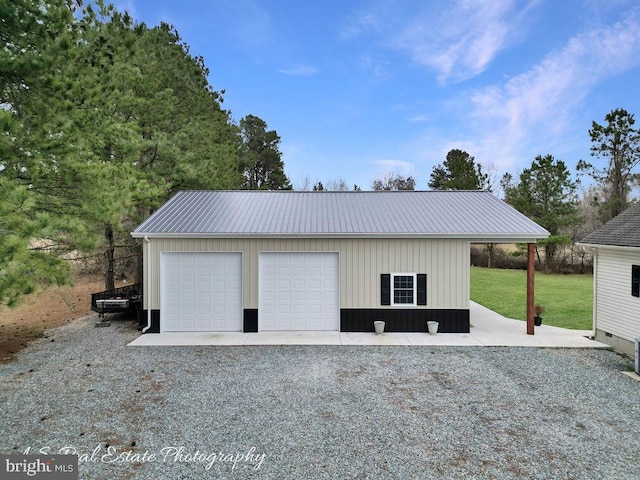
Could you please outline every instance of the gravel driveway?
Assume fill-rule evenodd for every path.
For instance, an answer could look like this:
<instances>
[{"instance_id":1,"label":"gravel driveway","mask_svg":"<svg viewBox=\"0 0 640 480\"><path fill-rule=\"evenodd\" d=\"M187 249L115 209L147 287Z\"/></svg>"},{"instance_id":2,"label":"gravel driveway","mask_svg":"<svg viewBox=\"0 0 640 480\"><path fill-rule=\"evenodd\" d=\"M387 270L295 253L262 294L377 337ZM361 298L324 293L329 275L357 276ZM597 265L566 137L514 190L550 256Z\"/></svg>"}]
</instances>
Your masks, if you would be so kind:
<instances>
[{"instance_id":1,"label":"gravel driveway","mask_svg":"<svg viewBox=\"0 0 640 480\"><path fill-rule=\"evenodd\" d=\"M372 346L125 347L138 334L132 321L115 321L110 328L93 328L94 316L56 330L21 353L17 362L0 366L0 453L66 449L80 453L80 478L85 479L349 479L528 478L541 479L640 479L640 384L618 372L631 369L629 361L609 351L525 348Z\"/></svg>"}]
</instances>

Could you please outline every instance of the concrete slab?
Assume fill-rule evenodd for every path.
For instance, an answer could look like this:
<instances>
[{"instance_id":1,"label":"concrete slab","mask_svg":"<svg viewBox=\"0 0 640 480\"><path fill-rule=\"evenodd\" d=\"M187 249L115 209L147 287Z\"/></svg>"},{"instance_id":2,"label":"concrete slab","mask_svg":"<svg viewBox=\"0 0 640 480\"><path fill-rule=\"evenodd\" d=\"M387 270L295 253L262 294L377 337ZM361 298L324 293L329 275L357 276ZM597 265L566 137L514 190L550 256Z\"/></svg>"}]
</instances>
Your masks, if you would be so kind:
<instances>
[{"instance_id":1,"label":"concrete slab","mask_svg":"<svg viewBox=\"0 0 640 480\"><path fill-rule=\"evenodd\" d=\"M128 345L143 346L182 346L205 345L244 345L248 340L247 335L241 332L171 332L159 334L147 334L141 335Z\"/></svg>"},{"instance_id":2,"label":"concrete slab","mask_svg":"<svg viewBox=\"0 0 640 480\"><path fill-rule=\"evenodd\" d=\"M334 331L275 331L269 332L250 333L244 334L248 337L245 345L341 345L340 332Z\"/></svg>"},{"instance_id":3,"label":"concrete slab","mask_svg":"<svg viewBox=\"0 0 640 480\"><path fill-rule=\"evenodd\" d=\"M342 345L411 345L405 333L386 333L379 335L372 333L350 332L340 332L341 342Z\"/></svg>"},{"instance_id":4,"label":"concrete slab","mask_svg":"<svg viewBox=\"0 0 640 480\"><path fill-rule=\"evenodd\" d=\"M404 334L409 338L411 345L436 346L449 346L453 345L464 346L483 346L475 337L469 334L439 333L435 335L431 335L426 333L414 332Z\"/></svg>"},{"instance_id":5,"label":"concrete slab","mask_svg":"<svg viewBox=\"0 0 640 480\"><path fill-rule=\"evenodd\" d=\"M623 371L622 374L636 381L640 382L640 375L639 375L634 372Z\"/></svg>"},{"instance_id":6,"label":"concrete slab","mask_svg":"<svg viewBox=\"0 0 640 480\"><path fill-rule=\"evenodd\" d=\"M591 331L573 330L544 325L535 327L534 335L526 335L526 322L520 320L508 319L477 303L471 302L470 308L471 328L471 335L483 345L488 346L517 346L571 348L611 348L607 345L590 339Z\"/></svg>"},{"instance_id":7,"label":"concrete slab","mask_svg":"<svg viewBox=\"0 0 640 480\"><path fill-rule=\"evenodd\" d=\"M420 332L388 333L383 334L329 331L287 331L248 333L234 332L208 332L147 334L139 336L129 346L208 345L410 345L433 346L509 346L532 347L577 348L610 348L610 346L590 339L591 332L567 329L543 325L535 328L535 335L526 335L526 322L506 318L472 301L470 307L471 330L469 334L439 333L435 335Z\"/></svg>"}]
</instances>

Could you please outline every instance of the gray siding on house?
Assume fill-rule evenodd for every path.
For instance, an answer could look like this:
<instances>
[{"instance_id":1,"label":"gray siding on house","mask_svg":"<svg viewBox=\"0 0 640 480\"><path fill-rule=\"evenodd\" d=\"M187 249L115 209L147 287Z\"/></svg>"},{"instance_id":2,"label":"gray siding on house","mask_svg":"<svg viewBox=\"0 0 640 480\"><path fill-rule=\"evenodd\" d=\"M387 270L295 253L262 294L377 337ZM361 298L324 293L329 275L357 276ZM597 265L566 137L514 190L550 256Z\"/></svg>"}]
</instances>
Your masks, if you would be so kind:
<instances>
[{"instance_id":1,"label":"gray siding on house","mask_svg":"<svg viewBox=\"0 0 640 480\"><path fill-rule=\"evenodd\" d=\"M631 295L632 265L640 265L640 204L635 204L580 241L578 245L594 248L594 324L596 340L609 344L615 349L631 356L634 352L634 339L640 336L640 298Z\"/></svg>"},{"instance_id":2,"label":"gray siding on house","mask_svg":"<svg viewBox=\"0 0 640 480\"><path fill-rule=\"evenodd\" d=\"M150 309L160 309L160 273L159 264L160 252L181 251L206 252L243 252L243 309L258 309L258 256L260 252L298 251L315 252L338 252L340 265L340 308L392 308L380 306L380 273L427 273L427 308L440 309L469 309L470 243L464 240L422 239L331 239L324 238L286 239L245 238L241 239L192 238L188 239L174 238L151 238L151 296ZM145 309L149 308L148 301L145 295ZM149 285L145 268L145 284ZM145 266L147 261L145 248Z\"/></svg>"},{"instance_id":3,"label":"gray siding on house","mask_svg":"<svg viewBox=\"0 0 640 480\"><path fill-rule=\"evenodd\" d=\"M640 335L640 298L631 295L631 271L632 265L640 265L640 249L612 249L600 246L597 250L597 266L594 279L595 291L595 313L596 330L602 334L607 333L631 342ZM609 343L604 335L597 335L601 341Z\"/></svg>"}]
</instances>

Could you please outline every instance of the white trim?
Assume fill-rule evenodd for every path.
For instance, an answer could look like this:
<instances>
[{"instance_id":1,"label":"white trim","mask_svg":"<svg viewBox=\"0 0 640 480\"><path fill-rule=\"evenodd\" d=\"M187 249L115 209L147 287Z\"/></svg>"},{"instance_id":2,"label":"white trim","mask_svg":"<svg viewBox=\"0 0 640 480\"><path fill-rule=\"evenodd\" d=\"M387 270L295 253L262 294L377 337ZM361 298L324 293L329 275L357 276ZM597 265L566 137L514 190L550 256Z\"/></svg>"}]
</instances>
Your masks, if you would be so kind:
<instances>
[{"instance_id":1,"label":"white trim","mask_svg":"<svg viewBox=\"0 0 640 480\"><path fill-rule=\"evenodd\" d=\"M402 307L413 307L417 306L417 273L410 272L404 273L400 272L396 273L391 272L390 275L390 294L391 306ZM409 276L413 278L413 303L395 303L394 300L394 276Z\"/></svg>"},{"instance_id":2,"label":"white trim","mask_svg":"<svg viewBox=\"0 0 640 480\"><path fill-rule=\"evenodd\" d=\"M175 238L188 239L256 239L293 238L297 239L316 238L325 238L382 239L431 239L468 240L473 243L535 243L539 240L547 238L549 234L536 234L532 233L524 234L501 235L494 233L483 234L471 233L466 234L456 233L433 233L429 234L419 233L373 233L369 234L359 233L328 233L318 234L296 233L231 233L227 234L213 233L155 233L131 232L132 238L142 238L147 237L153 239Z\"/></svg>"},{"instance_id":3,"label":"white trim","mask_svg":"<svg viewBox=\"0 0 640 480\"><path fill-rule=\"evenodd\" d=\"M596 338L597 328L597 318L598 304L597 300L598 296L597 293L598 289L597 274L597 267L598 259L597 250L595 247L593 250L593 303L592 310L593 308L592 323L592 338Z\"/></svg>"},{"instance_id":4,"label":"white trim","mask_svg":"<svg viewBox=\"0 0 640 480\"><path fill-rule=\"evenodd\" d=\"M146 300L147 308L147 325L142 329L141 333L144 334L151 328L151 284L152 286L151 277L151 247L149 238L145 234L144 239L146 246L146 265L147 269L146 288L144 294L147 298L142 300ZM143 284L143 289L145 287Z\"/></svg>"},{"instance_id":5,"label":"white trim","mask_svg":"<svg viewBox=\"0 0 640 480\"><path fill-rule=\"evenodd\" d=\"M595 254L599 250L604 250L625 251L640 251L640 246L619 246L615 245L595 244L582 243L578 242L576 246L591 248L593 249Z\"/></svg>"}]
</instances>

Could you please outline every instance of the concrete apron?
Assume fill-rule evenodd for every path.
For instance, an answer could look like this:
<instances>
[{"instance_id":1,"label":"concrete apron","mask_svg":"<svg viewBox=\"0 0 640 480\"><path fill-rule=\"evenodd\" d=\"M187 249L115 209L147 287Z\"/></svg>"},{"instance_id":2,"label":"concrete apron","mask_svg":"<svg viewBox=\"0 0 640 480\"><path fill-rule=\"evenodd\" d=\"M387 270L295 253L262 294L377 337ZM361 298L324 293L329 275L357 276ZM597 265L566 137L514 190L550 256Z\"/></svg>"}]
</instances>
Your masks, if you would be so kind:
<instances>
[{"instance_id":1,"label":"concrete apron","mask_svg":"<svg viewBox=\"0 0 640 480\"><path fill-rule=\"evenodd\" d=\"M129 346L231 345L414 345L437 346L507 346L573 348L611 348L606 344L589 339L591 331L573 330L543 325L535 328L535 335L526 335L526 322L506 318L472 301L470 307L471 330L469 334L449 333L439 333L435 335L419 332L395 333L386 333L382 334L327 331L285 331L252 333L230 332L182 332L141 335L129 344Z\"/></svg>"}]
</instances>

